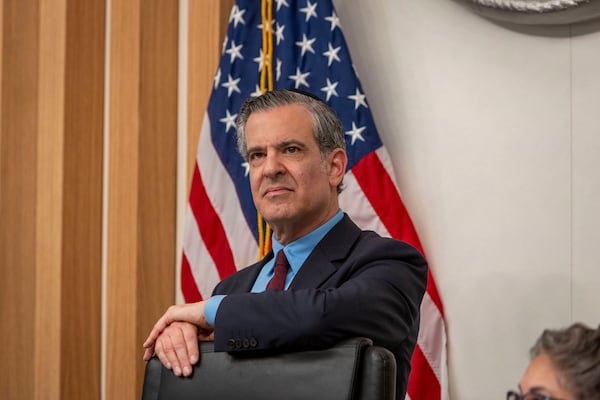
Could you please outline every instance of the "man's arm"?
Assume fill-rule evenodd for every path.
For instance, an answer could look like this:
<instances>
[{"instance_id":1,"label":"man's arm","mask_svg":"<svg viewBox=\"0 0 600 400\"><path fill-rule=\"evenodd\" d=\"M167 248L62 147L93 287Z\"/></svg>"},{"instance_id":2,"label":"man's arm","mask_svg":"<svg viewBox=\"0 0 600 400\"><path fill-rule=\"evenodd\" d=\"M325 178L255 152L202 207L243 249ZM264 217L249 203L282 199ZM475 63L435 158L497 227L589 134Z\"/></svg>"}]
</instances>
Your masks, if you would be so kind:
<instances>
[{"instance_id":1,"label":"man's arm","mask_svg":"<svg viewBox=\"0 0 600 400\"><path fill-rule=\"evenodd\" d=\"M413 330L414 325L418 323L420 304L426 287L427 267L424 259L415 249L403 243L368 235L358 242L347 259L331 265L307 264L303 268L332 271L317 288L303 287L300 275L288 291L268 291L261 293L230 294L222 301L216 316L215 327L215 349L219 351L292 350L328 347L343 339L353 336L367 336L382 346L397 347Z\"/></svg>"},{"instance_id":2,"label":"man's arm","mask_svg":"<svg viewBox=\"0 0 600 400\"><path fill-rule=\"evenodd\" d=\"M397 241L379 238L375 233L363 233L351 239L342 241L346 250L334 250L341 255L333 257L329 246L315 249L289 290L258 293L246 293L251 285L249 275L256 277L256 273L243 270L220 283L215 290L215 294L228 294L221 303L217 312L215 326L215 349L220 351L293 350L328 347L340 340L353 336L366 336L383 346L393 348L414 346L421 302L426 287L427 267L424 258L412 247ZM203 305L174 306L159 320L145 345L148 355L159 333L164 331L159 340L167 333L172 334L165 327L173 321L183 319L198 324L206 323ZM161 360L165 366L177 359L183 368L190 363L188 359L179 359L175 350L197 346L196 340L186 342L185 335L178 335L163 344L166 353ZM202 328L212 332L213 328L209 325Z\"/></svg>"}]
</instances>

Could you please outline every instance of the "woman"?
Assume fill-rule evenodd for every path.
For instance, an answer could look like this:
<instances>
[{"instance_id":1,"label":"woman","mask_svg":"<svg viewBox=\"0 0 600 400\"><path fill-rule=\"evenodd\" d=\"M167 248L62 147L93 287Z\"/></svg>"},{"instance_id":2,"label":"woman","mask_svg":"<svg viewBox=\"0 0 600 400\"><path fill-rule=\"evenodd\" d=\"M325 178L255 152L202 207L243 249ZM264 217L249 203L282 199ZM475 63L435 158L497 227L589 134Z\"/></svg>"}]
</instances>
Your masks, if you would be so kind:
<instances>
[{"instance_id":1,"label":"woman","mask_svg":"<svg viewBox=\"0 0 600 400\"><path fill-rule=\"evenodd\" d=\"M558 330L545 330L530 351L531 361L521 380L519 387L520 393L508 391L507 400L600 400L600 326L595 329L591 329L580 323L576 323L567 328Z\"/></svg>"}]
</instances>

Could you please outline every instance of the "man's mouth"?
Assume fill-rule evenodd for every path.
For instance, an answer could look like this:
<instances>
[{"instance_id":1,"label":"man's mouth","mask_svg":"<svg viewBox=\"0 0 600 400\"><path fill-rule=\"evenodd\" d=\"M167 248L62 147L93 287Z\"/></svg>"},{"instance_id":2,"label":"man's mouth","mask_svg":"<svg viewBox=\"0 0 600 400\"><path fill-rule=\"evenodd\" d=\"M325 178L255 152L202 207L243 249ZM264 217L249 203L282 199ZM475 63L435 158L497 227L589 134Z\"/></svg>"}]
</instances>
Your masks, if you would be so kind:
<instances>
[{"instance_id":1,"label":"man's mouth","mask_svg":"<svg viewBox=\"0 0 600 400\"><path fill-rule=\"evenodd\" d=\"M274 186L266 189L263 195L264 196L272 196L281 194L286 193L291 191L292 190L284 186Z\"/></svg>"}]
</instances>

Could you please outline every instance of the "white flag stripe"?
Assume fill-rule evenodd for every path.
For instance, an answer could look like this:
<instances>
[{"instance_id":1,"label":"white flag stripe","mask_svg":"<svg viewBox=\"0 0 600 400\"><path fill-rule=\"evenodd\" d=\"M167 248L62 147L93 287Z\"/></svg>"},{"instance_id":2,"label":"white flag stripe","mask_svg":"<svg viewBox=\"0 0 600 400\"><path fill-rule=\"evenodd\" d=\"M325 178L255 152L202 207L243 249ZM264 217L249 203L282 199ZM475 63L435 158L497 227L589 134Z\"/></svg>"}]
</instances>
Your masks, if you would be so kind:
<instances>
[{"instance_id":1,"label":"white flag stripe","mask_svg":"<svg viewBox=\"0 0 600 400\"><path fill-rule=\"evenodd\" d=\"M417 342L420 346L421 350L439 381L441 381L441 377L445 375L445 371L446 365L445 360L440 360L439 355L446 346L446 338L444 326L444 321L437 307L426 291L421 304L421 315L420 328Z\"/></svg>"},{"instance_id":2,"label":"white flag stripe","mask_svg":"<svg viewBox=\"0 0 600 400\"><path fill-rule=\"evenodd\" d=\"M379 218L373 218L374 215L377 215L371 204L360 187L353 173L349 170L344 177L344 190L340 196L340 206L353 220L362 230L372 230L385 237L390 237L389 233Z\"/></svg>"},{"instance_id":3,"label":"white flag stripe","mask_svg":"<svg viewBox=\"0 0 600 400\"><path fill-rule=\"evenodd\" d=\"M375 151L380 161L387 172L399 195L402 195L397 185L397 182L394 171L390 156L385 146L382 146Z\"/></svg>"},{"instance_id":4,"label":"white flag stripe","mask_svg":"<svg viewBox=\"0 0 600 400\"><path fill-rule=\"evenodd\" d=\"M257 243L247 224L238 199L234 184L218 156L217 151L198 151L197 161L205 189L212 205L221 222L233 255L235 265L238 269L255 262L257 257ZM211 134L208 116L205 114L200 140L199 148L205 146L214 149L210 138Z\"/></svg>"},{"instance_id":5,"label":"white flag stripe","mask_svg":"<svg viewBox=\"0 0 600 400\"><path fill-rule=\"evenodd\" d=\"M184 229L183 246L183 250L188 262L197 287L203 299L209 298L215 285L221 280L218 275L216 266L201 237L196 224L194 216L189 205L186 210L186 223Z\"/></svg>"}]
</instances>

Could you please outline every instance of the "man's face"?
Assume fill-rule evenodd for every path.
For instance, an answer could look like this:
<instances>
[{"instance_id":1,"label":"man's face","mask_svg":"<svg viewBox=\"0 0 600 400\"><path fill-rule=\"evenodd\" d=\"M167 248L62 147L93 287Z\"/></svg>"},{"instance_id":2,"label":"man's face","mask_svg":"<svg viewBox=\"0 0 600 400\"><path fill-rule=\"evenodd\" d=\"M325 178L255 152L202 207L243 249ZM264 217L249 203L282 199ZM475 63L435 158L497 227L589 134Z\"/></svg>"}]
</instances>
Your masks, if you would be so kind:
<instances>
[{"instance_id":1,"label":"man's face","mask_svg":"<svg viewBox=\"0 0 600 400\"><path fill-rule=\"evenodd\" d=\"M343 177L347 161L345 152L340 149L334 150L323 160L312 131L312 119L310 113L301 105L293 104L251 114L246 125L246 140L250 170L250 182L254 201L258 210L273 229L278 240L286 244L313 230L332 216L338 210L336 187Z\"/></svg>"}]
</instances>

